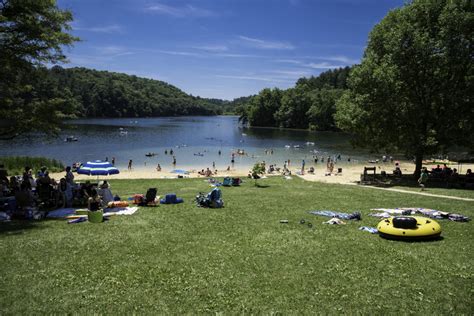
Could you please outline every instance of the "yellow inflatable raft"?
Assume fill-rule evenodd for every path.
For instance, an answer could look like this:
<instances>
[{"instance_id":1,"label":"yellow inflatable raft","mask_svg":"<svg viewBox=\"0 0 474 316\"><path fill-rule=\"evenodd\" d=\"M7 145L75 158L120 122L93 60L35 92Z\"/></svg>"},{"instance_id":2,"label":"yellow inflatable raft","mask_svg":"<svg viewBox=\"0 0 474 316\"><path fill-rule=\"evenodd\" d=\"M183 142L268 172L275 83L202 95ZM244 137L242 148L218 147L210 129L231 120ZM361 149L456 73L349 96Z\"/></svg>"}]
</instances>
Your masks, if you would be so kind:
<instances>
[{"instance_id":1,"label":"yellow inflatable raft","mask_svg":"<svg viewBox=\"0 0 474 316\"><path fill-rule=\"evenodd\" d=\"M435 239L439 237L441 233L441 226L434 220L429 218L417 216L399 216L395 217L391 217L380 222L377 227L380 236L384 238L390 239L413 240L420 240Z\"/></svg>"}]
</instances>

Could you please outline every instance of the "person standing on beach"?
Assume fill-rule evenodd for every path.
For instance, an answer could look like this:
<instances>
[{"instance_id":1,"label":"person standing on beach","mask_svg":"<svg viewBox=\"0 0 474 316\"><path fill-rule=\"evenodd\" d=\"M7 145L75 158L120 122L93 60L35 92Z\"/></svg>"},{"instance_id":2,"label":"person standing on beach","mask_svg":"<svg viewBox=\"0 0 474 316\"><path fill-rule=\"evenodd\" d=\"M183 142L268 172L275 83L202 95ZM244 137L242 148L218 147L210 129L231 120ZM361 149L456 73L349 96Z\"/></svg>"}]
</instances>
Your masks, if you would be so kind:
<instances>
[{"instance_id":1,"label":"person standing on beach","mask_svg":"<svg viewBox=\"0 0 474 316\"><path fill-rule=\"evenodd\" d=\"M214 160L212 164L213 168L214 170L215 168L215 164Z\"/></svg>"},{"instance_id":2,"label":"person standing on beach","mask_svg":"<svg viewBox=\"0 0 474 316\"><path fill-rule=\"evenodd\" d=\"M133 162L130 158L128 165L128 170L131 170L132 168L132 164Z\"/></svg>"},{"instance_id":3,"label":"person standing on beach","mask_svg":"<svg viewBox=\"0 0 474 316\"><path fill-rule=\"evenodd\" d=\"M158 164L156 169L159 173L161 171L161 167L159 163Z\"/></svg>"},{"instance_id":4,"label":"person standing on beach","mask_svg":"<svg viewBox=\"0 0 474 316\"><path fill-rule=\"evenodd\" d=\"M173 166L176 166L176 158L177 157L173 156L173 163L172 161Z\"/></svg>"},{"instance_id":5,"label":"person standing on beach","mask_svg":"<svg viewBox=\"0 0 474 316\"><path fill-rule=\"evenodd\" d=\"M301 174L304 175L305 167L305 161L303 158L302 163Z\"/></svg>"},{"instance_id":6,"label":"person standing on beach","mask_svg":"<svg viewBox=\"0 0 474 316\"><path fill-rule=\"evenodd\" d=\"M111 162L114 167L115 165L115 157L112 157L112 161Z\"/></svg>"}]
</instances>

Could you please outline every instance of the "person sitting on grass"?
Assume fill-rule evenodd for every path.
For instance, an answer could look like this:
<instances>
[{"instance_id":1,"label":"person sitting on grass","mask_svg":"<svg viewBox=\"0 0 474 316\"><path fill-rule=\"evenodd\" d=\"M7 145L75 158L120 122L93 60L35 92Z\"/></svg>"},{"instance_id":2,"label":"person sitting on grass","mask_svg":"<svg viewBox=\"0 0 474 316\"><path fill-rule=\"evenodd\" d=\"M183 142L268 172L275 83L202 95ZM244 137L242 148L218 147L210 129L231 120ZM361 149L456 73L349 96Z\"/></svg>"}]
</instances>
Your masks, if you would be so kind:
<instances>
[{"instance_id":1,"label":"person sitting on grass","mask_svg":"<svg viewBox=\"0 0 474 316\"><path fill-rule=\"evenodd\" d=\"M9 188L12 195L13 195L18 191L20 190L20 182L19 182L17 177L15 176L11 176L10 179L9 184Z\"/></svg>"},{"instance_id":2,"label":"person sitting on grass","mask_svg":"<svg viewBox=\"0 0 474 316\"><path fill-rule=\"evenodd\" d=\"M0 164L0 181L3 181L7 183L9 182L8 177L8 173L3 164Z\"/></svg>"},{"instance_id":3,"label":"person sitting on grass","mask_svg":"<svg viewBox=\"0 0 474 316\"><path fill-rule=\"evenodd\" d=\"M474 176L474 172L473 174L471 169L467 169L466 176L466 177L471 178L473 178Z\"/></svg>"},{"instance_id":4,"label":"person sitting on grass","mask_svg":"<svg viewBox=\"0 0 474 316\"><path fill-rule=\"evenodd\" d=\"M88 210L93 211L98 211L102 206L102 200L98 193L96 189L92 189L91 192L89 199L87 204Z\"/></svg>"},{"instance_id":5,"label":"person sitting on grass","mask_svg":"<svg viewBox=\"0 0 474 316\"><path fill-rule=\"evenodd\" d=\"M421 172L420 177L418 180L419 185L420 185L422 191L424 190L429 177L428 172L426 168L427 167L424 167Z\"/></svg>"},{"instance_id":6,"label":"person sitting on grass","mask_svg":"<svg viewBox=\"0 0 474 316\"><path fill-rule=\"evenodd\" d=\"M17 205L18 209L18 211L13 214L16 216L24 217L26 214L26 212L29 208L33 207L35 203L33 194L29 186L29 182L28 181L26 182L22 182L20 186L20 190L15 193L15 198Z\"/></svg>"},{"instance_id":7,"label":"person sitting on grass","mask_svg":"<svg viewBox=\"0 0 474 316\"><path fill-rule=\"evenodd\" d=\"M393 169L393 175L398 176L396 177L400 177L402 176L402 172L400 168L400 167L397 166L395 169L394 171Z\"/></svg>"}]
</instances>

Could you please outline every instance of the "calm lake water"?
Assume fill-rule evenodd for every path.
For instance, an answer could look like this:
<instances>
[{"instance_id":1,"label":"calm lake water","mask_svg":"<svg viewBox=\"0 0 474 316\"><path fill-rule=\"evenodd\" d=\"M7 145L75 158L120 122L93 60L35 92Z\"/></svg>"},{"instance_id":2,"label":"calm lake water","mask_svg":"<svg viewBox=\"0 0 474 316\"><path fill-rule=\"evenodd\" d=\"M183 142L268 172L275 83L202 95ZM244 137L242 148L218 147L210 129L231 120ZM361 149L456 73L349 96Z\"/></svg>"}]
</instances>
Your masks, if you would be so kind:
<instances>
[{"instance_id":1,"label":"calm lake water","mask_svg":"<svg viewBox=\"0 0 474 316\"><path fill-rule=\"evenodd\" d=\"M118 168L126 168L129 159L133 160L134 167L155 166L159 162L164 169L172 169L172 156L168 153L172 149L177 160L176 168L200 168L211 167L214 161L217 169L224 169L231 164L231 153L242 148L247 155L235 155L235 168L252 166L257 161L266 161L267 165L275 163L281 166L285 160L290 159L293 166L301 164L303 158L309 166L314 160L313 156L324 157L341 155L341 163L346 163L349 156L352 163L371 158L366 152L352 149L347 136L341 133L327 132L313 132L294 130L284 130L261 128L244 128L238 124L238 118L234 116L215 116L213 117L197 117L98 119L87 119L70 121L68 129L63 131L60 137L53 139L38 137L21 138L10 141L0 141L0 156L23 155L48 157L58 159L67 165L78 162L115 157ZM65 138L70 135L77 137L78 142L66 142ZM148 152L159 154L153 157L145 157ZM265 148L269 153L272 148L274 154L265 154ZM217 154L220 149L221 155Z\"/></svg>"}]
</instances>

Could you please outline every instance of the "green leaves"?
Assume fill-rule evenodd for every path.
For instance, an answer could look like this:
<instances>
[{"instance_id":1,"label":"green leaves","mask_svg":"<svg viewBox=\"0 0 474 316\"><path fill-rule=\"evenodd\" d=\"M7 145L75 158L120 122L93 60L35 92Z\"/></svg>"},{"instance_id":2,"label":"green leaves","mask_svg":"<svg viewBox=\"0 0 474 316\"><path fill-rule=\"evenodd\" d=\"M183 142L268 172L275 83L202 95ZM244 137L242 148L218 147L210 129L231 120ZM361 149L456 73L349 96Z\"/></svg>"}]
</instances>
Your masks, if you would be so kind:
<instances>
[{"instance_id":1,"label":"green leaves","mask_svg":"<svg viewBox=\"0 0 474 316\"><path fill-rule=\"evenodd\" d=\"M473 90L473 40L474 36L472 28L473 16L472 10L462 1L416 1L389 13L370 33L368 45L361 64L352 71L349 81L350 91L339 100L336 120L339 127L354 134L356 144L363 144L375 150L398 148L417 158L417 169L421 168L421 160L424 155L436 153L457 144L470 148L474 145L473 137L464 137L471 134L472 126L474 115L472 108Z\"/></svg>"},{"instance_id":2,"label":"green leaves","mask_svg":"<svg viewBox=\"0 0 474 316\"><path fill-rule=\"evenodd\" d=\"M295 87L283 91L278 89L264 89L257 95L249 99L246 105L240 107L237 111L240 116L242 122L248 123L253 126L262 126L306 129L308 128L320 130L332 130L336 129L333 117L335 110L335 105L336 101L341 95L343 90L347 88L347 77L351 67L346 67L321 73L318 77L304 78L299 79Z\"/></svg>"},{"instance_id":3,"label":"green leaves","mask_svg":"<svg viewBox=\"0 0 474 316\"><path fill-rule=\"evenodd\" d=\"M60 117L64 115L60 108L64 103L61 97L47 85L47 75L41 68L42 62L56 63L66 60L62 52L62 47L70 45L78 39L66 32L71 28L67 23L72 21L72 14L68 11L60 10L56 5L56 1L46 0L10 0L0 2L0 67L0 115L4 120L0 126L0 138L12 138L23 133L38 131L55 134L59 129Z\"/></svg>"}]
</instances>

